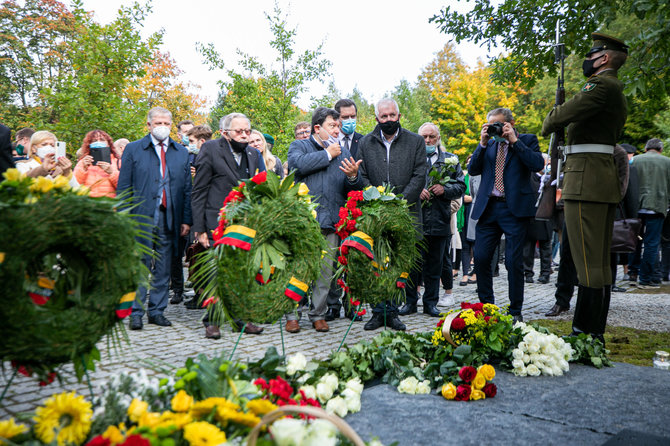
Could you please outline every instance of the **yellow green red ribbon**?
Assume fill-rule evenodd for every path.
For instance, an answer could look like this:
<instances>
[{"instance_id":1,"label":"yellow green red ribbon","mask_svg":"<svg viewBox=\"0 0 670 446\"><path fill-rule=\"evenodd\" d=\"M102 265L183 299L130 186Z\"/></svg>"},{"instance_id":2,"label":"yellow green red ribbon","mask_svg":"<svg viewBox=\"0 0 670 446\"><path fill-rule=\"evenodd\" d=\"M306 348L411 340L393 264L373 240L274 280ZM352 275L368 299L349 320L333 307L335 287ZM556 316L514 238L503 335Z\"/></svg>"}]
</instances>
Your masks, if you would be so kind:
<instances>
[{"instance_id":1,"label":"yellow green red ribbon","mask_svg":"<svg viewBox=\"0 0 670 446\"><path fill-rule=\"evenodd\" d=\"M135 291L124 294L117 305L115 310L116 314L119 319L123 319L131 314L132 310L132 304L135 299L136 293Z\"/></svg>"},{"instance_id":2,"label":"yellow green red ribbon","mask_svg":"<svg viewBox=\"0 0 670 446\"><path fill-rule=\"evenodd\" d=\"M256 230L240 225L231 225L226 228L222 238L215 243L215 246L219 244L225 244L237 247L244 250L249 251L256 234Z\"/></svg>"},{"instance_id":3,"label":"yellow green red ribbon","mask_svg":"<svg viewBox=\"0 0 670 446\"><path fill-rule=\"evenodd\" d=\"M344 246L356 249L364 253L368 257L372 260L374 259L373 248L373 239L368 235L361 231L356 231L344 240L341 246L345 247Z\"/></svg>"},{"instance_id":4,"label":"yellow green red ribbon","mask_svg":"<svg viewBox=\"0 0 670 446\"><path fill-rule=\"evenodd\" d=\"M298 302L306 296L309 288L307 284L303 282L292 276L290 280L288 285L285 290L285 295L294 301Z\"/></svg>"},{"instance_id":5,"label":"yellow green red ribbon","mask_svg":"<svg viewBox=\"0 0 670 446\"><path fill-rule=\"evenodd\" d=\"M399 288L405 288L409 274L406 272L402 272L400 276L397 280L396 285Z\"/></svg>"}]
</instances>

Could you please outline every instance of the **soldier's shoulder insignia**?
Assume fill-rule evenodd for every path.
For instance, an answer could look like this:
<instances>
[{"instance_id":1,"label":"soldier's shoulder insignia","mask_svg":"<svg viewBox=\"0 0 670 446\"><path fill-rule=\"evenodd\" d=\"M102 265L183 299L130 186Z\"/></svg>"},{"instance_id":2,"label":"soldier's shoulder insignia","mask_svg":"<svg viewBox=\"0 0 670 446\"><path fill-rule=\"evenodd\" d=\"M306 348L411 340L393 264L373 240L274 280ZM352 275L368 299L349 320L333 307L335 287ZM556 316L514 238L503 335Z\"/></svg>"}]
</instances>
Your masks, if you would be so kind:
<instances>
[{"instance_id":1,"label":"soldier's shoulder insignia","mask_svg":"<svg viewBox=\"0 0 670 446\"><path fill-rule=\"evenodd\" d=\"M587 82L582 88L581 90L585 92L588 92L593 90L596 86L596 84L591 82Z\"/></svg>"}]
</instances>

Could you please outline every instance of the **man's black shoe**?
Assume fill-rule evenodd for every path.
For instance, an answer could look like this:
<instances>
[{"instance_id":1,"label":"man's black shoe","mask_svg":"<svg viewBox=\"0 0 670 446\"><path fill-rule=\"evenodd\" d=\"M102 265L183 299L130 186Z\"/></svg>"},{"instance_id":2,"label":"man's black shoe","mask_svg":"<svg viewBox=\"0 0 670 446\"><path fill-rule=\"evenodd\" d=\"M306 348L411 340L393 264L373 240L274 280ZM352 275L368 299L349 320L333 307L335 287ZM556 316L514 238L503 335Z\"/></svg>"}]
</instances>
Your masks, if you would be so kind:
<instances>
[{"instance_id":1,"label":"man's black shoe","mask_svg":"<svg viewBox=\"0 0 670 446\"><path fill-rule=\"evenodd\" d=\"M131 318L129 326L130 330L141 330L143 327L142 317L138 315L131 315Z\"/></svg>"},{"instance_id":2,"label":"man's black shoe","mask_svg":"<svg viewBox=\"0 0 670 446\"><path fill-rule=\"evenodd\" d=\"M628 289L624 288L614 285L611 289L612 292L626 292L627 290Z\"/></svg>"},{"instance_id":3,"label":"man's black shoe","mask_svg":"<svg viewBox=\"0 0 670 446\"><path fill-rule=\"evenodd\" d=\"M356 314L352 311L348 311L345 316L349 320L357 321L361 321L363 320L362 316L360 316Z\"/></svg>"},{"instance_id":4,"label":"man's black shoe","mask_svg":"<svg viewBox=\"0 0 670 446\"><path fill-rule=\"evenodd\" d=\"M544 315L547 317L554 317L559 315L569 310L569 308L564 308L557 304L556 304Z\"/></svg>"},{"instance_id":5,"label":"man's black shoe","mask_svg":"<svg viewBox=\"0 0 670 446\"><path fill-rule=\"evenodd\" d=\"M384 325L383 314L381 313L373 313L372 317L364 326L364 330L374 330L379 328L383 326Z\"/></svg>"},{"instance_id":6,"label":"man's black shoe","mask_svg":"<svg viewBox=\"0 0 670 446\"><path fill-rule=\"evenodd\" d=\"M335 319L340 318L340 309L330 308L329 308L326 313L324 319L327 321L331 321Z\"/></svg>"},{"instance_id":7,"label":"man's black shoe","mask_svg":"<svg viewBox=\"0 0 670 446\"><path fill-rule=\"evenodd\" d=\"M417 313L417 306L412 304L406 303L399 310L399 314L403 316L405 316L411 314Z\"/></svg>"},{"instance_id":8,"label":"man's black shoe","mask_svg":"<svg viewBox=\"0 0 670 446\"><path fill-rule=\"evenodd\" d=\"M184 304L187 309L199 309L198 300L199 300L197 296L185 302Z\"/></svg>"},{"instance_id":9,"label":"man's black shoe","mask_svg":"<svg viewBox=\"0 0 670 446\"><path fill-rule=\"evenodd\" d=\"M539 279L538 278L538 283L545 284L549 283L550 279L549 275L541 275Z\"/></svg>"},{"instance_id":10,"label":"man's black shoe","mask_svg":"<svg viewBox=\"0 0 670 446\"><path fill-rule=\"evenodd\" d=\"M423 311L424 313L429 315L433 317L440 317L440 311L433 305L425 305L424 303Z\"/></svg>"},{"instance_id":11,"label":"man's black shoe","mask_svg":"<svg viewBox=\"0 0 670 446\"><path fill-rule=\"evenodd\" d=\"M530 284L534 283L533 277L531 276L526 276L525 278L525 282Z\"/></svg>"},{"instance_id":12,"label":"man's black shoe","mask_svg":"<svg viewBox=\"0 0 670 446\"><path fill-rule=\"evenodd\" d=\"M163 315L159 314L155 316L149 316L148 320L149 324L153 324L161 326L170 326L172 325L170 321Z\"/></svg>"},{"instance_id":13,"label":"man's black shoe","mask_svg":"<svg viewBox=\"0 0 670 446\"><path fill-rule=\"evenodd\" d=\"M517 315L513 315L513 323L522 322L523 322L523 318L521 314Z\"/></svg>"},{"instance_id":14,"label":"man's black shoe","mask_svg":"<svg viewBox=\"0 0 670 446\"><path fill-rule=\"evenodd\" d=\"M180 304L183 300L183 295L180 291L179 293L175 292L173 296L170 300L170 304Z\"/></svg>"},{"instance_id":15,"label":"man's black shoe","mask_svg":"<svg viewBox=\"0 0 670 446\"><path fill-rule=\"evenodd\" d=\"M394 314L389 317L387 317L387 326L395 330L402 331L406 330L406 328L405 324L401 322L397 315Z\"/></svg>"}]
</instances>

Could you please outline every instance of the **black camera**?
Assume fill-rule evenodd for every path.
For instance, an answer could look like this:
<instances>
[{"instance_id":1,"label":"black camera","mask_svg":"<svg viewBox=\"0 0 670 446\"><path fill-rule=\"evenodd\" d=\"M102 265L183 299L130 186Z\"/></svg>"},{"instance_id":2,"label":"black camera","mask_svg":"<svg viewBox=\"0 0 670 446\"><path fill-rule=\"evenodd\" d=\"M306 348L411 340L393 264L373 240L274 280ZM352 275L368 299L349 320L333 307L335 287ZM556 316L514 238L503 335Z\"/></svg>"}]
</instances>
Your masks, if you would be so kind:
<instances>
[{"instance_id":1,"label":"black camera","mask_svg":"<svg viewBox=\"0 0 670 446\"><path fill-rule=\"evenodd\" d=\"M487 129L487 133L489 137L496 136L502 136L503 129L504 123L502 122L494 122L496 123L489 124Z\"/></svg>"}]
</instances>

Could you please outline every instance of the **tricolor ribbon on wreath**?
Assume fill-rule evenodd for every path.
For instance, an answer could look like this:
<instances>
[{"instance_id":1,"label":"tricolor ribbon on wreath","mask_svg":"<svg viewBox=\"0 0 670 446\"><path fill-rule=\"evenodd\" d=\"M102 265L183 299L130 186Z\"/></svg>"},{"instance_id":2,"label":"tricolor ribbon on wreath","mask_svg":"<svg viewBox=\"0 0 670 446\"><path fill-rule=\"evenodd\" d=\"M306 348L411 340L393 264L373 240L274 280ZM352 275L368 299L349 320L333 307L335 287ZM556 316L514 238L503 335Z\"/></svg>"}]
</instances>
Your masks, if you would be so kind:
<instances>
[{"instance_id":1,"label":"tricolor ribbon on wreath","mask_svg":"<svg viewBox=\"0 0 670 446\"><path fill-rule=\"evenodd\" d=\"M131 314L132 310L132 304L136 297L136 293L135 291L124 294L117 305L115 310L116 314L119 319L123 319Z\"/></svg>"},{"instance_id":2,"label":"tricolor ribbon on wreath","mask_svg":"<svg viewBox=\"0 0 670 446\"><path fill-rule=\"evenodd\" d=\"M361 231L356 231L344 240L340 248L345 247L353 248L359 250L372 260L374 260L373 247L373 240L370 236L365 233Z\"/></svg>"},{"instance_id":3,"label":"tricolor ribbon on wreath","mask_svg":"<svg viewBox=\"0 0 670 446\"><path fill-rule=\"evenodd\" d=\"M214 245L224 244L239 248L248 251L251 249L251 245L256 235L256 230L240 225L231 225L226 228L221 239L217 240Z\"/></svg>"},{"instance_id":4,"label":"tricolor ribbon on wreath","mask_svg":"<svg viewBox=\"0 0 670 446\"><path fill-rule=\"evenodd\" d=\"M37 283L30 283L25 286L27 292L33 303L40 306L46 304L50 299L53 294L53 290L55 286L55 281L44 277L39 277Z\"/></svg>"},{"instance_id":5,"label":"tricolor ribbon on wreath","mask_svg":"<svg viewBox=\"0 0 670 446\"><path fill-rule=\"evenodd\" d=\"M267 280L263 280L262 268L262 264L261 262L260 268L257 273L255 277L256 282L260 284L260 285L264 285L268 283L272 280L272 276L275 272L276 269L275 266L271 266L270 276L269 276Z\"/></svg>"},{"instance_id":6,"label":"tricolor ribbon on wreath","mask_svg":"<svg viewBox=\"0 0 670 446\"><path fill-rule=\"evenodd\" d=\"M292 276L285 290L284 295L297 302L300 302L307 294L309 286L305 283Z\"/></svg>"},{"instance_id":7,"label":"tricolor ribbon on wreath","mask_svg":"<svg viewBox=\"0 0 670 446\"><path fill-rule=\"evenodd\" d=\"M396 282L396 286L399 288L405 288L406 286L409 275L407 272L402 272L400 276L397 280Z\"/></svg>"}]
</instances>

